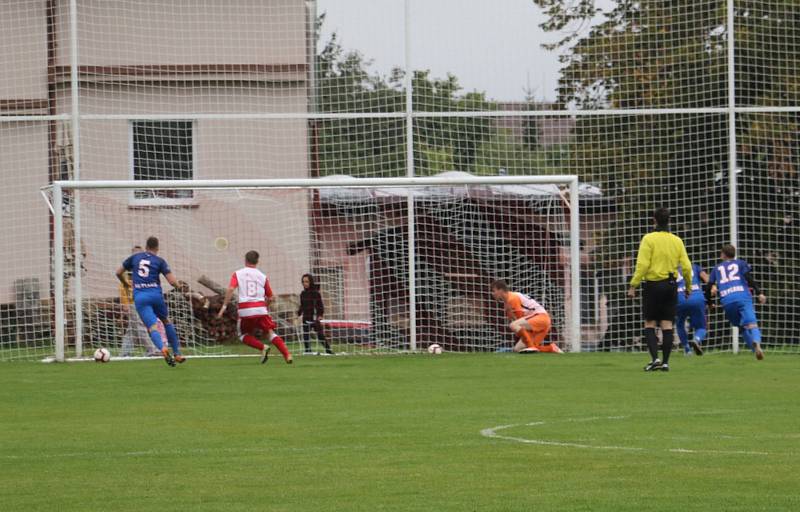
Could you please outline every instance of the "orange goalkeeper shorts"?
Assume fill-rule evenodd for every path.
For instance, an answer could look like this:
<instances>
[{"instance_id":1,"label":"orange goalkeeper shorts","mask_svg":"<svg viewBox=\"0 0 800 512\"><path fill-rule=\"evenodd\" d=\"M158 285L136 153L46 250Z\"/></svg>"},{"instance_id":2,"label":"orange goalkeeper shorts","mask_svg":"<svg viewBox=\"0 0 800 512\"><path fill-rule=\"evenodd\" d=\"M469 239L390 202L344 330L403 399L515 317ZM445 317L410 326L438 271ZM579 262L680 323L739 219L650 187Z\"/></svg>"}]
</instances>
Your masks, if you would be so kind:
<instances>
[{"instance_id":1,"label":"orange goalkeeper shorts","mask_svg":"<svg viewBox=\"0 0 800 512\"><path fill-rule=\"evenodd\" d=\"M531 328L533 341L536 347L537 346L541 345L544 341L551 328L551 319L548 313L540 313L525 318Z\"/></svg>"}]
</instances>

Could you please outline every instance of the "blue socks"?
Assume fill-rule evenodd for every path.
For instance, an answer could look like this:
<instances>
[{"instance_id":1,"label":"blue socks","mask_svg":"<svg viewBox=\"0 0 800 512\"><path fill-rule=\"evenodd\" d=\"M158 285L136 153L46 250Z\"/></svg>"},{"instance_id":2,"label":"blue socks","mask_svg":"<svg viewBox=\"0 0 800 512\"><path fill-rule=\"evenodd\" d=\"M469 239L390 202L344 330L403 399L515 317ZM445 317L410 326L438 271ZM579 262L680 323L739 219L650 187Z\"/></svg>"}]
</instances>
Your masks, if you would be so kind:
<instances>
[{"instance_id":1,"label":"blue socks","mask_svg":"<svg viewBox=\"0 0 800 512\"><path fill-rule=\"evenodd\" d=\"M161 351L163 347L163 344L161 336L157 329L153 328L148 332L153 343L158 350Z\"/></svg>"},{"instance_id":2,"label":"blue socks","mask_svg":"<svg viewBox=\"0 0 800 512\"><path fill-rule=\"evenodd\" d=\"M172 349L174 354L179 355L180 353L180 345L178 335L176 329L172 323L166 323L164 327L166 332L169 343Z\"/></svg>"},{"instance_id":3,"label":"blue socks","mask_svg":"<svg viewBox=\"0 0 800 512\"><path fill-rule=\"evenodd\" d=\"M704 328L698 328L700 329L696 329L694 334L695 338L695 339L698 343L702 343L704 340L707 334L707 330Z\"/></svg>"},{"instance_id":4,"label":"blue socks","mask_svg":"<svg viewBox=\"0 0 800 512\"><path fill-rule=\"evenodd\" d=\"M753 351L754 351L753 343L761 343L761 334L760 329L757 327L752 329L742 328L742 335L748 347Z\"/></svg>"},{"instance_id":5,"label":"blue socks","mask_svg":"<svg viewBox=\"0 0 800 512\"><path fill-rule=\"evenodd\" d=\"M688 334L685 326L683 322L678 322L676 326L677 333L680 341L680 345L683 347L684 351L688 353L691 350L688 344Z\"/></svg>"}]
</instances>

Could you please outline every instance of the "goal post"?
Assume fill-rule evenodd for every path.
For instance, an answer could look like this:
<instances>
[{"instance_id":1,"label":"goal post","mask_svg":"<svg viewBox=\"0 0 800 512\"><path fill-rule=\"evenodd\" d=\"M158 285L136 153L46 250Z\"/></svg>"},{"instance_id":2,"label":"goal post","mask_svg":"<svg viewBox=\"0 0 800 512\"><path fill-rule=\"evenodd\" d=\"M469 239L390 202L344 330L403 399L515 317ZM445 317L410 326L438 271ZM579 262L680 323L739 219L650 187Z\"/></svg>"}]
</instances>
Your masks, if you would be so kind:
<instances>
[{"instance_id":1,"label":"goal post","mask_svg":"<svg viewBox=\"0 0 800 512\"><path fill-rule=\"evenodd\" d=\"M317 275L326 309L323 324L338 352L357 353L415 351L435 342L453 351L505 350L511 339L489 294L488 284L495 278L507 279L514 288L533 295L549 309L554 319L554 337L570 351L581 351L580 234L580 188L576 175L522 176L474 176L459 172L432 177L360 178L341 176L307 179L55 181L51 186L54 227L53 267L55 360L84 356L99 346L109 347L115 356L130 350L122 341L134 327L115 291L114 268L150 234L160 237L163 255L179 279L188 283L192 293L184 295L164 289L181 337L191 355L229 355L246 352L237 344L230 325L217 325L211 317L230 274L241 266L245 250L255 249L262 254L261 266L274 284L279 331L297 352L305 349L303 331L293 321L302 273ZM170 197L171 203L150 202L142 197ZM67 241L78 232L82 235L74 247Z\"/></svg>"}]
</instances>

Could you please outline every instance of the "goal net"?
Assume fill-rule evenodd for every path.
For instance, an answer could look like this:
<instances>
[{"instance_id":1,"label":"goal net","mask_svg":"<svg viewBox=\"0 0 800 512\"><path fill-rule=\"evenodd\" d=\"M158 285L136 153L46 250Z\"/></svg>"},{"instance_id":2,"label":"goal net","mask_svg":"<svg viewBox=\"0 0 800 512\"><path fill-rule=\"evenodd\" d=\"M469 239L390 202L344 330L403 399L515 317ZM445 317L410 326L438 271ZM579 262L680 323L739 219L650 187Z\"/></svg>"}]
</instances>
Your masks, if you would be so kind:
<instances>
[{"instance_id":1,"label":"goal net","mask_svg":"<svg viewBox=\"0 0 800 512\"><path fill-rule=\"evenodd\" d=\"M578 243L577 237L579 188L575 177L476 177L450 173L435 178L359 179L344 177L312 180L216 181L186 183L162 182L155 188L152 182L56 182L52 204L57 213L56 238L63 238L66 250L56 251L55 269L56 313L65 326L56 332L56 359L84 356L103 346L115 356L145 356L152 348L126 292L113 273L132 251L140 251L148 235L160 238L160 254L190 291L174 290L164 281L164 296L186 352L191 355L230 355L254 352L238 340L235 308L216 319L232 273L244 265L244 253L255 249L261 256L259 267L267 274L275 296L269 307L278 331L294 353L322 351L315 333L306 335L298 316L302 276L311 273L319 287L325 309L320 324L335 353L351 354L411 351L436 343L449 351L506 351L514 344L502 306L491 298L490 283L499 278L507 281L513 289L533 296L547 308L554 321L550 338L568 350L580 348L572 308L579 312L580 296L573 293ZM182 203L169 206L149 204L145 199L165 195L182 198ZM69 242L79 232L82 267L77 269Z\"/></svg>"}]
</instances>

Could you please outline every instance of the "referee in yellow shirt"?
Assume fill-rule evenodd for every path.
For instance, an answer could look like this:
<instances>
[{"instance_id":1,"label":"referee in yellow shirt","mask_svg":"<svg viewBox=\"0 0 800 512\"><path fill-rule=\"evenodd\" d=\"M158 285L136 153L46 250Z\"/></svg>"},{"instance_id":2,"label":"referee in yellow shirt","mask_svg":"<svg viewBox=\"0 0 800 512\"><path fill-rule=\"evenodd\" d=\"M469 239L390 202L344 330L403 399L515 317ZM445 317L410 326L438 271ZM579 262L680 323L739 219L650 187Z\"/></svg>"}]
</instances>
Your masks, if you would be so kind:
<instances>
[{"instance_id":1,"label":"referee in yellow shirt","mask_svg":"<svg viewBox=\"0 0 800 512\"><path fill-rule=\"evenodd\" d=\"M692 266L687 254L683 241L677 236L668 231L670 212L665 208L658 208L653 215L655 230L642 238L638 253L635 271L630 283L629 297L635 297L637 287L642 284L642 308L644 319L644 334L651 357L651 362L645 366L644 371L669 371L669 359L673 343L673 322L676 316L677 298L677 278L679 265L687 283L692 283ZM656 326L661 327L663 360L658 359L658 340L656 332ZM687 286L687 297L692 289Z\"/></svg>"}]
</instances>

